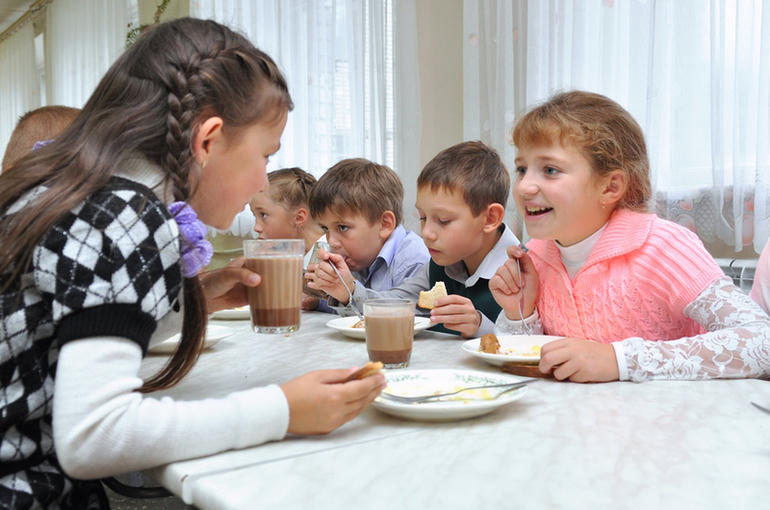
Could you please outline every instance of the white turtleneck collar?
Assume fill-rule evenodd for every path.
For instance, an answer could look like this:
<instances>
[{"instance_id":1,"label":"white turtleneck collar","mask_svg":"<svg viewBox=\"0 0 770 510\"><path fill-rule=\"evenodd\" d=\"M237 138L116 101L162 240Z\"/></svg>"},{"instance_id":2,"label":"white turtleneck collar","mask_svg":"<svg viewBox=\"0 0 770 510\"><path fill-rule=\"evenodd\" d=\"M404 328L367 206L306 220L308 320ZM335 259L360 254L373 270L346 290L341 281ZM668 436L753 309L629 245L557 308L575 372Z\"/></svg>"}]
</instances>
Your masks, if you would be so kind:
<instances>
[{"instance_id":1,"label":"white turtleneck collar","mask_svg":"<svg viewBox=\"0 0 770 510\"><path fill-rule=\"evenodd\" d=\"M560 251L562 262L566 269L571 280L573 280L582 267L583 267L589 258L593 250L601 238L603 233L607 226L607 222L605 225L593 234L585 239L568 247L561 246L558 241L555 243Z\"/></svg>"}]
</instances>

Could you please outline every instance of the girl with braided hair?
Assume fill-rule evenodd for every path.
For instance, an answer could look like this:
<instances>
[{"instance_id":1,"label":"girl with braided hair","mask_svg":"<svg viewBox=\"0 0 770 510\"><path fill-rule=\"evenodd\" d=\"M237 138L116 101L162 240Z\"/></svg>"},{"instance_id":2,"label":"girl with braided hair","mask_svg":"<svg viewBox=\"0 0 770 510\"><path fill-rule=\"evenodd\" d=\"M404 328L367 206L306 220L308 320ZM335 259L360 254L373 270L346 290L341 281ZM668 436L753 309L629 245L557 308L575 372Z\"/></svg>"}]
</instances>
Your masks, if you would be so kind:
<instances>
[{"instance_id":1,"label":"girl with braided hair","mask_svg":"<svg viewBox=\"0 0 770 510\"><path fill-rule=\"evenodd\" d=\"M89 480L283 438L287 432L304 434L327 433L355 417L378 395L385 383L382 375L338 385L354 369L314 371L286 383L234 393L223 398L182 402L144 397L140 393L174 386L190 371L202 348L208 312L247 304L246 288L258 285L261 278L237 263L207 274L199 273L211 254L203 224L226 229L251 198L267 185L266 166L269 156L277 151L292 101L285 80L272 59L241 36L212 21L181 19L157 25L146 32L112 65L74 122L51 143L29 154L0 176L0 402L0 509L108 508L100 483ZM180 347L161 372L144 382L137 375L147 349L182 329Z\"/></svg>"},{"instance_id":2,"label":"girl with braided hair","mask_svg":"<svg viewBox=\"0 0 770 510\"><path fill-rule=\"evenodd\" d=\"M307 267L309 257L316 242L325 240L324 232L318 224L314 221L309 212L308 200L312 187L317 182L313 175L297 167L281 169L268 173L269 188L255 195L249 205L256 219L254 229L262 239L304 239L306 258L303 267Z\"/></svg>"}]
</instances>

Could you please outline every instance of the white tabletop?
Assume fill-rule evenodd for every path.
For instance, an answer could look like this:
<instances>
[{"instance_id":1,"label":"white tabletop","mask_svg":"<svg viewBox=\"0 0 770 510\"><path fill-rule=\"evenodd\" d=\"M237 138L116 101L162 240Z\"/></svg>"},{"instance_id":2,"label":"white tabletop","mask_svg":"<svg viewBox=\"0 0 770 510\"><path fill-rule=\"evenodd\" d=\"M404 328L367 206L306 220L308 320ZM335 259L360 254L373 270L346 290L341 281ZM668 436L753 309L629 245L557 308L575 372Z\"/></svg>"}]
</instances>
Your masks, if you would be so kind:
<instances>
[{"instance_id":1,"label":"white tabletop","mask_svg":"<svg viewBox=\"0 0 770 510\"><path fill-rule=\"evenodd\" d=\"M289 436L283 441L164 466L149 473L162 484L200 510L335 508L446 508L611 508L770 508L770 417L750 405L751 401L770 405L770 382L751 380L586 384L542 380L531 386L524 397L480 418L448 423L418 423L390 417L373 408L331 434L317 437ZM301 329L288 337L252 333L248 321L214 321L237 331L205 352L190 375L177 387L162 393L181 399L211 397L259 385L284 382L309 370L360 365L367 361L365 345L324 325L335 316L303 312ZM462 351L460 338L427 330L416 336L410 369L465 368L499 374L500 369ZM143 366L143 375L154 373L167 358L149 355Z\"/></svg>"}]
</instances>

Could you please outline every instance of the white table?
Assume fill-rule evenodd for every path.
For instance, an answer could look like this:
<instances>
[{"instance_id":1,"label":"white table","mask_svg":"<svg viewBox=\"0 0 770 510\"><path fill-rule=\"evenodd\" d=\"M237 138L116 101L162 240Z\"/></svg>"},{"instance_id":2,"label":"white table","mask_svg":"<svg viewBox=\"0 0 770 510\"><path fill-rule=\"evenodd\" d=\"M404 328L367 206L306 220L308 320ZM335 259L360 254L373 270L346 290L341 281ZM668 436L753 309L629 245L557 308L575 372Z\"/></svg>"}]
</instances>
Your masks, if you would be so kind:
<instances>
[{"instance_id":1,"label":"white table","mask_svg":"<svg viewBox=\"0 0 770 510\"><path fill-rule=\"evenodd\" d=\"M531 386L528 395L488 415L465 421L435 424L401 421L371 408L330 435L317 437L290 436L283 441L172 464L150 471L150 476L200 510L335 508L340 509L418 508L422 509L515 508L632 508L770 508L770 417L750 405L751 400L770 405L770 382L754 380L580 384L543 380ZM367 361L364 341L352 340L324 325L333 315L303 312L301 329L289 337L253 334L247 321L216 321L238 331L205 352L190 375L177 387L163 393L182 399L216 396L257 385L281 383L312 369L358 366ZM460 338L426 330L416 337L410 368L464 368L493 372L500 370L462 351ZM166 357L150 355L143 366L143 376L157 370Z\"/></svg>"}]
</instances>

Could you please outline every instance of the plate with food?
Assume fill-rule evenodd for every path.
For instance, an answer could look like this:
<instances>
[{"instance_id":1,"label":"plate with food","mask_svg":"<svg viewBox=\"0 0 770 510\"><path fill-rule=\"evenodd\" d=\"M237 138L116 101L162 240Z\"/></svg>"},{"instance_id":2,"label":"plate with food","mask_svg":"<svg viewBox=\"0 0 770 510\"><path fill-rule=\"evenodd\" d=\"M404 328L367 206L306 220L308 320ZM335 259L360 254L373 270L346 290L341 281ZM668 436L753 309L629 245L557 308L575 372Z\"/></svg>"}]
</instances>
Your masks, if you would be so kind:
<instances>
[{"instance_id":1,"label":"plate with food","mask_svg":"<svg viewBox=\"0 0 770 510\"><path fill-rule=\"evenodd\" d=\"M221 340L235 333L232 328L225 326L208 324L206 331L206 336L204 340L204 349L208 349ZM168 339L148 349L148 353L155 354L172 354L176 349L180 341L181 335L177 334Z\"/></svg>"},{"instance_id":2,"label":"plate with food","mask_svg":"<svg viewBox=\"0 0 770 510\"><path fill-rule=\"evenodd\" d=\"M498 388L475 389L423 403L404 403L388 400L380 395L371 405L379 411L399 418L416 421L454 421L482 416L523 397L528 391L526 385L512 389ZM427 370L405 370L391 371L384 373L388 385L382 392L411 397L453 392L463 388L479 386L489 386L520 382L526 379L504 374L493 374L478 371L454 369L429 369Z\"/></svg>"},{"instance_id":3,"label":"plate with food","mask_svg":"<svg viewBox=\"0 0 770 510\"><path fill-rule=\"evenodd\" d=\"M250 319L251 315L250 312L250 308L247 304L246 306L221 310L214 312L209 318L220 320L239 320Z\"/></svg>"},{"instance_id":4,"label":"plate with food","mask_svg":"<svg viewBox=\"0 0 770 510\"><path fill-rule=\"evenodd\" d=\"M544 335L504 335L496 336L492 334L487 334L479 338L466 341L462 345L463 350L493 365L498 366L508 363L528 364L537 365L540 360L541 345L563 337Z\"/></svg>"},{"instance_id":5,"label":"plate with food","mask_svg":"<svg viewBox=\"0 0 770 510\"><path fill-rule=\"evenodd\" d=\"M350 338L361 340L365 340L365 329L363 320L356 317L341 317L327 321L326 326L339 331ZM425 317L415 317L414 335L416 335L420 332L431 327L436 324L431 323L429 318Z\"/></svg>"}]
</instances>

